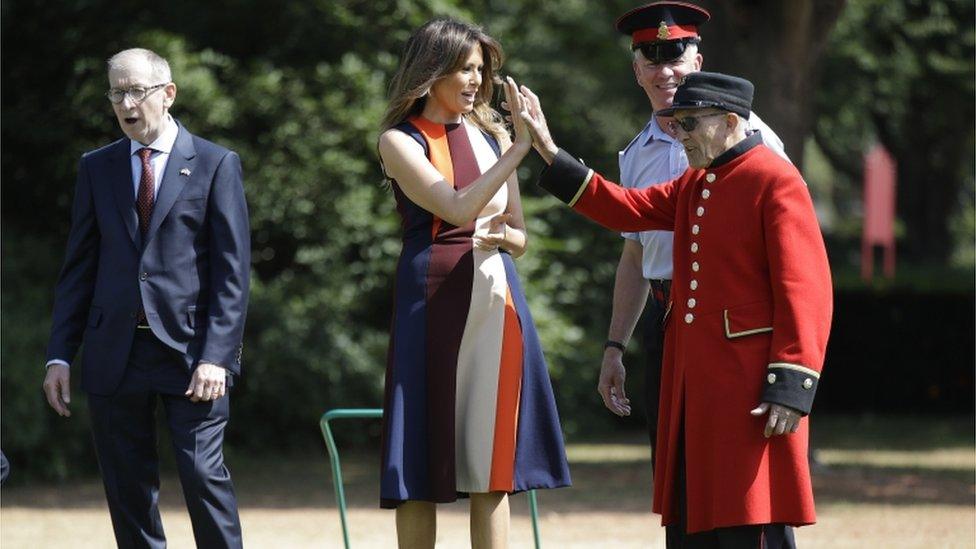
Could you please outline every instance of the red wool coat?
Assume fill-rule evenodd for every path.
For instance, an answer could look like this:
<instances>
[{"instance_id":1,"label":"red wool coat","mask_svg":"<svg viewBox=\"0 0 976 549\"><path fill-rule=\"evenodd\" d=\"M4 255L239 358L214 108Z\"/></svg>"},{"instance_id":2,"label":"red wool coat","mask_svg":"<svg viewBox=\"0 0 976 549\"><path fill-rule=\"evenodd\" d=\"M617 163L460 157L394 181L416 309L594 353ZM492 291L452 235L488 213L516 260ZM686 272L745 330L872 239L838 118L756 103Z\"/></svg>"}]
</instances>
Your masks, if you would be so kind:
<instances>
[{"instance_id":1,"label":"red wool coat","mask_svg":"<svg viewBox=\"0 0 976 549\"><path fill-rule=\"evenodd\" d=\"M640 190L622 188L585 167L563 151L540 178L540 185L601 225L617 231L674 230L674 273L666 328L654 480L654 508L666 525L678 523L676 480L678 461L678 436L684 432L687 479L687 526L689 533L736 525L775 523L802 525L816 522L807 458L808 418L802 419L798 433L764 439L763 430L767 417L754 417L748 412L764 401L783 404L809 414L823 362L832 314L831 279L823 241L807 188L796 168L764 146L756 133L717 158L708 169L688 169L678 180Z\"/></svg>"}]
</instances>

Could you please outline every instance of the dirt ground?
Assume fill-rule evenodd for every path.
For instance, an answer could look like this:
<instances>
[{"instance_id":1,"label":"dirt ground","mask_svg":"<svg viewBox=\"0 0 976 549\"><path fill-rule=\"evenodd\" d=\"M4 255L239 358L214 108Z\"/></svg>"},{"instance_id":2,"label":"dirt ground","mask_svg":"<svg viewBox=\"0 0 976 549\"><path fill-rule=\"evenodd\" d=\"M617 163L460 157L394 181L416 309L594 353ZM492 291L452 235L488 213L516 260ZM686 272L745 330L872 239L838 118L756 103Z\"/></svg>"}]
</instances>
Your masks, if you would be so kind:
<instances>
[{"instance_id":1,"label":"dirt ground","mask_svg":"<svg viewBox=\"0 0 976 549\"><path fill-rule=\"evenodd\" d=\"M922 450L908 441L894 446L856 436L823 441L817 453L822 465L814 473L819 523L796 531L801 548L976 548L976 449L970 443L928 441ZM664 539L659 517L650 513L651 476L648 450L640 434L604 442L568 446L574 488L538 493L542 545L549 548L664 548ZM342 547L342 537L328 462L323 451L322 456L230 463L239 497L246 546L254 548ZM4 549L60 547L77 548L113 547L110 521L97 478L59 486L15 486L3 489L0 501L0 544ZM351 546L358 549L395 547L394 513L377 509L376 457L365 450L342 455L349 514ZM193 547L192 534L176 478L170 473L162 478L161 505L166 532L172 548ZM438 548L468 547L467 502L461 502L439 508ZM532 548L532 530L525 496L512 497L511 547Z\"/></svg>"}]
</instances>

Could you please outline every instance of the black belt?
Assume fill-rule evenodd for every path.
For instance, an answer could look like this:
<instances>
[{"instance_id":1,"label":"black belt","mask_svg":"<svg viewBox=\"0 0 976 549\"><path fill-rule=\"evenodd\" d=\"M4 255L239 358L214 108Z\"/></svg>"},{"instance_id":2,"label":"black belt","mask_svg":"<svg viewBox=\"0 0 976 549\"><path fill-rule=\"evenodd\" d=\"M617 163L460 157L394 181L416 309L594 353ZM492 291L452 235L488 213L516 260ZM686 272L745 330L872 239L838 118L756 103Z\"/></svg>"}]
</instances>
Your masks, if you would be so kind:
<instances>
[{"instance_id":1,"label":"black belt","mask_svg":"<svg viewBox=\"0 0 976 549\"><path fill-rule=\"evenodd\" d=\"M670 295L671 284L672 280L660 279L650 279L651 293L658 302L663 302L667 300Z\"/></svg>"},{"instance_id":2,"label":"black belt","mask_svg":"<svg viewBox=\"0 0 976 549\"><path fill-rule=\"evenodd\" d=\"M652 288L656 290L660 289L661 291L668 292L670 291L671 283L672 281L669 279L650 279L649 281Z\"/></svg>"},{"instance_id":3,"label":"black belt","mask_svg":"<svg viewBox=\"0 0 976 549\"><path fill-rule=\"evenodd\" d=\"M651 288L650 293L651 298L661 307L666 307L668 301L670 297L671 280L652 279L649 280Z\"/></svg>"}]
</instances>

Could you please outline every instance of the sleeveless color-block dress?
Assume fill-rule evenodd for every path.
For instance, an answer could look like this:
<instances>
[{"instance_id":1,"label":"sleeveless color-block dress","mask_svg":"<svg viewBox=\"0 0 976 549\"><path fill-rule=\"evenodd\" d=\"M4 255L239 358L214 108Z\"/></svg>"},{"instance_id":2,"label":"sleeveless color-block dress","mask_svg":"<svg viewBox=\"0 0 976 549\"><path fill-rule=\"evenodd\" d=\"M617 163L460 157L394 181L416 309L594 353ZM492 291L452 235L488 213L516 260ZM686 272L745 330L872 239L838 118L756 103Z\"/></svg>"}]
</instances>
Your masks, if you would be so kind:
<instances>
[{"instance_id":1,"label":"sleeveless color-block dress","mask_svg":"<svg viewBox=\"0 0 976 549\"><path fill-rule=\"evenodd\" d=\"M407 500L450 502L468 494L495 491L514 492L571 485L556 405L541 346L510 254L500 250L485 251L474 247L473 236L487 231L490 218L505 211L509 194L504 184L474 221L460 227L453 226L412 202L393 181L392 186L402 220L403 242L395 279L395 297L385 387L381 485L381 507L392 508ZM469 185L496 162L500 154L497 142L469 122L443 125L417 116L396 127L421 143L434 167L458 190Z\"/></svg>"}]
</instances>

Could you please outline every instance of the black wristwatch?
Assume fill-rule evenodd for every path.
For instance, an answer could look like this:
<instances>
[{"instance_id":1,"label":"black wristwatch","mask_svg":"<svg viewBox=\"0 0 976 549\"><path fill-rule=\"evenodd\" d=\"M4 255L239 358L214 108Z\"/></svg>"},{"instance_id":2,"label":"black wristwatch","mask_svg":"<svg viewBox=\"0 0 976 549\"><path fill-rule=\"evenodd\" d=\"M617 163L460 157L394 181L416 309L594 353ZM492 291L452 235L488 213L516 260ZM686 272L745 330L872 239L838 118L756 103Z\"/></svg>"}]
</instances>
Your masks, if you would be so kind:
<instances>
[{"instance_id":1,"label":"black wristwatch","mask_svg":"<svg viewBox=\"0 0 976 549\"><path fill-rule=\"evenodd\" d=\"M626 350L624 344L620 342L612 340L607 340L604 345L604 349L611 348L611 347L616 348L623 352Z\"/></svg>"}]
</instances>

